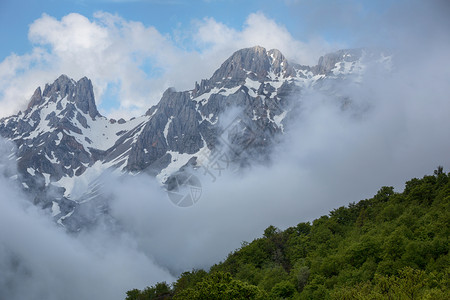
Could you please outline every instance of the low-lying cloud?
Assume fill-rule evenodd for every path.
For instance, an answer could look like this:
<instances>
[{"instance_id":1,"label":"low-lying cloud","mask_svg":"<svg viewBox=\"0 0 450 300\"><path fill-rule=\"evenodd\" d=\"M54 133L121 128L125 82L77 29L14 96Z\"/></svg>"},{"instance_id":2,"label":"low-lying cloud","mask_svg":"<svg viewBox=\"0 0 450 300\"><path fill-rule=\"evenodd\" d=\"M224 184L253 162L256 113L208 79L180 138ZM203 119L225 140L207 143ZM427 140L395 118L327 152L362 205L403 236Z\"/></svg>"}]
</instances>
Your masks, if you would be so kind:
<instances>
[{"instance_id":1,"label":"low-lying cloud","mask_svg":"<svg viewBox=\"0 0 450 300\"><path fill-rule=\"evenodd\" d=\"M126 290L136 287L143 288L150 282L161 280L170 281L174 279L168 271L154 263L152 258L137 248L136 242L127 232L115 232L109 228L100 227L90 232L83 232L76 236L68 235L65 230L54 223L48 214L32 204L28 195L21 192L11 172L14 168L15 157L2 156L0 175L0 299L47 299L51 300L68 299L124 299ZM11 144L0 140L0 154L11 153Z\"/></svg>"}]
</instances>

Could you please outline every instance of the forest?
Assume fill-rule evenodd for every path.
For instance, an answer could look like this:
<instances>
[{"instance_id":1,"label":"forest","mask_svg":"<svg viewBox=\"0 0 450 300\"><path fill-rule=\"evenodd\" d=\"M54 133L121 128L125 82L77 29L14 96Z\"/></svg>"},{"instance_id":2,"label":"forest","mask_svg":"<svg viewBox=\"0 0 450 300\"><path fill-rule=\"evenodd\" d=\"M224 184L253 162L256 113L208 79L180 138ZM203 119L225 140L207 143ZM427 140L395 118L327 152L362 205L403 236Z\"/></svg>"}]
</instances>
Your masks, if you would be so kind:
<instances>
[{"instance_id":1,"label":"forest","mask_svg":"<svg viewBox=\"0 0 450 300\"><path fill-rule=\"evenodd\" d=\"M449 247L450 223L450 173L445 173L440 165L432 175L412 179L407 182L402 193L395 192L393 187L382 187L371 199L367 199L338 208L312 222L303 222L283 230L269 225L262 236L249 243L243 242L241 247L228 255L224 261L213 265L208 271L196 269L182 273L174 283L159 282L142 290L134 289L126 292L126 300L169 299L375 299L450 299L450 273Z\"/></svg>"}]
</instances>

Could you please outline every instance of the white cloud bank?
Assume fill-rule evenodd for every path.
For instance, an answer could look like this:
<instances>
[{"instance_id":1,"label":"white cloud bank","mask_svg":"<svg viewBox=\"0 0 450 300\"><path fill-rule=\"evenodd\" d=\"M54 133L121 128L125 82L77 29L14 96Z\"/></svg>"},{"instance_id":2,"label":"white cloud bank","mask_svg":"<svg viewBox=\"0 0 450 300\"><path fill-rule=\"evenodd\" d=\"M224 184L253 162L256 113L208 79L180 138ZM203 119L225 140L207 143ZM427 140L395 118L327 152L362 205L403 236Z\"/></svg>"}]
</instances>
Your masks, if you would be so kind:
<instances>
[{"instance_id":1,"label":"white cloud bank","mask_svg":"<svg viewBox=\"0 0 450 300\"><path fill-rule=\"evenodd\" d=\"M135 287L144 288L149 281L174 280L167 270L156 265L151 257L139 250L134 239L129 235L101 227L93 231L82 233L78 236L70 235L51 221L50 217L32 203L8 177L14 169L15 158L11 155L11 145L0 138L0 216L0 299L60 300L93 299L124 299L126 291Z\"/></svg>"},{"instance_id":2,"label":"white cloud bank","mask_svg":"<svg viewBox=\"0 0 450 300\"><path fill-rule=\"evenodd\" d=\"M152 105L156 104L165 89L172 86L180 90L193 89L195 81L205 78L209 78L225 59L238 49L258 45L268 48L278 48L292 59L304 63L315 63L319 55L329 48L325 42L317 40L307 44L296 40L283 25L278 24L261 13L250 14L241 30L233 29L211 18L193 21L192 26L180 36L163 35L154 26L146 27L140 22L129 21L118 16L103 12L97 12L91 19L76 13L71 13L58 20L46 14L32 23L29 30L29 39L33 45L32 51L24 55L11 54L0 63L0 117L8 116L24 108L36 87L52 82L62 73L77 80L85 75L93 81L97 101L102 112L112 117L133 116L142 114ZM186 39L198 50L193 51L185 50L183 44Z\"/></svg>"}]
</instances>

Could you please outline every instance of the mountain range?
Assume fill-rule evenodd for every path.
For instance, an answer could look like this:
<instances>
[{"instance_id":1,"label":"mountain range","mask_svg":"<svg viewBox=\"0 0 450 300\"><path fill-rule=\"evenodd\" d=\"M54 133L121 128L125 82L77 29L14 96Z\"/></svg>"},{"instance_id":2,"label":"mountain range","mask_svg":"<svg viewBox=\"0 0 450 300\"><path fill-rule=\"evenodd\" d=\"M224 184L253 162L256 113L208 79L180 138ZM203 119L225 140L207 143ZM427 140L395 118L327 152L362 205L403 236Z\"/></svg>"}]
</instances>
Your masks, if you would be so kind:
<instances>
[{"instance_id":1,"label":"mountain range","mask_svg":"<svg viewBox=\"0 0 450 300\"><path fill-rule=\"evenodd\" d=\"M303 92L307 90L317 90L332 96L342 103L343 108L352 102L334 87L346 80L357 83L369 62L379 62L385 65L390 63L391 57L382 53L361 49L342 50L322 56L316 66L305 66L290 62L281 52L275 49L269 50L259 46L238 50L222 64L210 78L196 82L193 89L186 91L177 91L173 88L167 88L158 104L149 108L144 115L129 120L108 118L100 114L96 107L92 83L86 76L76 81L63 74L53 82L35 90L26 109L17 114L0 120L0 135L14 144L15 148L9 158L17 160L17 174L10 175L34 198L35 204L50 212L56 222L72 231L77 231L107 212L107 204L96 192L99 177L107 171L125 175L133 175L144 172L156 177L160 184L170 190L171 178L186 166L207 168L215 155L225 153L228 164L233 164L239 168L257 161L264 162L268 159L271 147L288 128L290 120L297 118L301 109Z\"/></svg>"}]
</instances>

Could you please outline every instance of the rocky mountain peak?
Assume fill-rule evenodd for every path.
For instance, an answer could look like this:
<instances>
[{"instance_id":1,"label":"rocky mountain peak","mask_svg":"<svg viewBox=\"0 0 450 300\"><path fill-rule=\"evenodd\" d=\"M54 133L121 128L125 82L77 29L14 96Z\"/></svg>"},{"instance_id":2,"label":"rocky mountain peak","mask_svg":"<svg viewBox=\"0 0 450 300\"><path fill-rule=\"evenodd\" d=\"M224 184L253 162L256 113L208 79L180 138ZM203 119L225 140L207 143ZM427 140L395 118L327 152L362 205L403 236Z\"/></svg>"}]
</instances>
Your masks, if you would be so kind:
<instances>
[{"instance_id":1,"label":"rocky mountain peak","mask_svg":"<svg viewBox=\"0 0 450 300\"><path fill-rule=\"evenodd\" d=\"M258 78L264 78L269 71L271 66L269 58L264 47L256 46L255 47L242 49L236 52L222 64L220 68L215 72L211 78L212 82L228 81L230 79L237 81L245 80L248 73L252 73Z\"/></svg>"},{"instance_id":2,"label":"rocky mountain peak","mask_svg":"<svg viewBox=\"0 0 450 300\"><path fill-rule=\"evenodd\" d=\"M210 84L210 86L229 88L245 84L246 77L252 80L261 82L265 81L272 72L276 76L283 77L287 77L295 74L294 68L290 67L287 60L279 50L275 49L267 51L264 47L257 46L241 49L232 54L213 75L209 80L209 82L203 82L195 89L202 91L209 89L201 86Z\"/></svg>"},{"instance_id":3,"label":"rocky mountain peak","mask_svg":"<svg viewBox=\"0 0 450 300\"><path fill-rule=\"evenodd\" d=\"M93 88L92 82L88 78L84 77L77 82L63 74L56 79L52 84L46 84L43 93L40 87L37 88L30 100L27 110L31 110L32 107L41 105L47 102L54 102L55 103L67 97L68 103L73 103L79 110L88 115L93 119L100 116L95 103Z\"/></svg>"}]
</instances>

